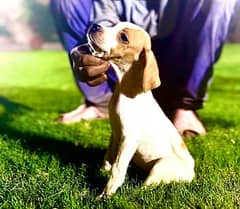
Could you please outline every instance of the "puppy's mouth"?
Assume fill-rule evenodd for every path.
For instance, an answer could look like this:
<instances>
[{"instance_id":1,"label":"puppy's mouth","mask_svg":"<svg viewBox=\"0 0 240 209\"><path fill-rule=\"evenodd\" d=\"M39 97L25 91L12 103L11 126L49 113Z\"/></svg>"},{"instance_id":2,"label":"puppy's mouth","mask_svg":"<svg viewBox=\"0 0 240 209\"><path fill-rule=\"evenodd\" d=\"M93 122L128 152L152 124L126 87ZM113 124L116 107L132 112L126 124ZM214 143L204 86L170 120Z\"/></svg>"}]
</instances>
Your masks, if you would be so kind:
<instances>
[{"instance_id":1,"label":"puppy's mouth","mask_svg":"<svg viewBox=\"0 0 240 209\"><path fill-rule=\"evenodd\" d=\"M103 41L100 37L90 33L87 36L88 44L91 54L94 56L101 58L105 60L111 61L117 65L122 62L122 56L121 54L117 54L113 55L106 49L104 49L103 44L104 46Z\"/></svg>"},{"instance_id":2,"label":"puppy's mouth","mask_svg":"<svg viewBox=\"0 0 240 209\"><path fill-rule=\"evenodd\" d=\"M90 33L87 38L88 40L88 44L92 55L96 56L97 57L105 58L107 57L107 53L97 42L91 35Z\"/></svg>"}]
</instances>

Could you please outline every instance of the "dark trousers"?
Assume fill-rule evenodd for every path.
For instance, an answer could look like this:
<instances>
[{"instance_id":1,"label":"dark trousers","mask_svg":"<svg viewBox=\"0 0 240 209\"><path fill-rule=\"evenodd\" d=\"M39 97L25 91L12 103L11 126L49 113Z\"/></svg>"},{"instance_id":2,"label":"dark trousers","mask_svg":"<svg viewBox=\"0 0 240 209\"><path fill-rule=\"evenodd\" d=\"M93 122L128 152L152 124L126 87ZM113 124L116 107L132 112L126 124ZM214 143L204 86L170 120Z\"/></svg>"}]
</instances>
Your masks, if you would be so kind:
<instances>
[{"instance_id":1,"label":"dark trousers","mask_svg":"<svg viewBox=\"0 0 240 209\"><path fill-rule=\"evenodd\" d=\"M206 91L213 74L213 66L220 56L222 47L226 39L231 18L234 12L234 6L238 0L170 0L164 9L160 24L156 27L157 35L152 38L152 47L158 62L160 72L161 86L153 91L155 97L161 106L165 109L185 108L186 109L197 109L201 108L206 98ZM51 0L51 9L60 39L64 47L68 52L77 45L83 43L86 39L85 35L90 23L92 9L93 1L77 0ZM76 80L78 86L84 95L87 101L101 107L106 107L112 92L112 83L116 82L114 73L110 70L110 81L104 83L96 87L91 87L86 84ZM112 12L114 18L119 11L119 20L135 22L133 21L138 19L139 8L134 15L134 0L123 0L110 2L117 2L116 10ZM149 8L149 2L153 2L153 8L157 6L156 1L146 1ZM111 11L108 11L107 17L111 18ZM104 14L99 14L98 19L101 15L105 18ZM130 17L133 12L134 18ZM97 8L97 11L102 11Z\"/></svg>"}]
</instances>

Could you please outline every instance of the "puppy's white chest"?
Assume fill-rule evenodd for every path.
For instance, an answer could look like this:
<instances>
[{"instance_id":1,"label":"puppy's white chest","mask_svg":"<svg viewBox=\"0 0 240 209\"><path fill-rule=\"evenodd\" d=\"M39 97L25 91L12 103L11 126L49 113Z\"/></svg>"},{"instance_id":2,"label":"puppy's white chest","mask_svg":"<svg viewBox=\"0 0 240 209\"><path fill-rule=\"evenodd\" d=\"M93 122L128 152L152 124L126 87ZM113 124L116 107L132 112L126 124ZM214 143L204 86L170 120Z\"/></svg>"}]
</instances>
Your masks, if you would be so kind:
<instances>
[{"instance_id":1,"label":"puppy's white chest","mask_svg":"<svg viewBox=\"0 0 240 209\"><path fill-rule=\"evenodd\" d=\"M172 125L160 108L153 97L151 92L147 92L139 95L133 99L131 99L120 94L117 107L116 108L117 114L119 114L121 125L121 131L123 136L132 136L127 139L132 140L132 143L137 143L137 149L135 154L134 161L140 161L136 163L142 165L156 159L163 157L172 155L171 138L173 134L175 137L175 131Z\"/></svg>"},{"instance_id":2,"label":"puppy's white chest","mask_svg":"<svg viewBox=\"0 0 240 209\"><path fill-rule=\"evenodd\" d=\"M129 98L122 94L119 95L119 98L118 103L116 107L116 111L120 118L122 125L127 128L127 127L131 127L131 128L135 127L139 129L147 118L147 112L152 111L154 110L150 110L150 109L152 105L150 101L151 97L149 97L148 93L144 94L140 94L138 95L134 98Z\"/></svg>"}]
</instances>

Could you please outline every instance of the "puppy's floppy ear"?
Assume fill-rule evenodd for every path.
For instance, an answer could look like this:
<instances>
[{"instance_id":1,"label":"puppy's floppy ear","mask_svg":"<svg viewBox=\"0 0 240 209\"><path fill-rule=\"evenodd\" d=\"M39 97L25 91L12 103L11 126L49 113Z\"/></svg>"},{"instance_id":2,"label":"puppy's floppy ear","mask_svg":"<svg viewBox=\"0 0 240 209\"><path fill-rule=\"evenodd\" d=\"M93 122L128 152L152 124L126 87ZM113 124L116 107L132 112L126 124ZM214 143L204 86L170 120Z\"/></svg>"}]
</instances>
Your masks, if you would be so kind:
<instances>
[{"instance_id":1,"label":"puppy's floppy ear","mask_svg":"<svg viewBox=\"0 0 240 209\"><path fill-rule=\"evenodd\" d=\"M160 82L158 66L154 55L152 51L153 50L143 49L139 57L139 61L142 63L143 71L143 84L142 82L143 91L145 92L152 89L157 88L160 84L162 82Z\"/></svg>"},{"instance_id":2,"label":"puppy's floppy ear","mask_svg":"<svg viewBox=\"0 0 240 209\"><path fill-rule=\"evenodd\" d=\"M160 84L159 73L157 64L156 60L152 51L150 50L143 49L138 57L137 55L130 69L126 72L121 81L120 89L122 93L126 95L128 97L133 98L138 94L155 88L159 86Z\"/></svg>"}]
</instances>

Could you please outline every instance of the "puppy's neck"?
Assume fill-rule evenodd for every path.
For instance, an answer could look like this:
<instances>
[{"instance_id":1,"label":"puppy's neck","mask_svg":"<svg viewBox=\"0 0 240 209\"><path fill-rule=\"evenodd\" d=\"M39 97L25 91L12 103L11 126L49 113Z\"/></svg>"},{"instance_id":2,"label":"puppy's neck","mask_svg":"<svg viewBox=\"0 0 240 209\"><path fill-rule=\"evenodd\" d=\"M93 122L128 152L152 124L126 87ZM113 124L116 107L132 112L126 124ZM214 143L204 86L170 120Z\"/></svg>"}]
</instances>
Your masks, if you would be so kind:
<instances>
[{"instance_id":1,"label":"puppy's neck","mask_svg":"<svg viewBox=\"0 0 240 209\"><path fill-rule=\"evenodd\" d=\"M137 74L128 69L124 68L120 68L117 64L111 63L114 70L116 74L118 79L117 88L119 92L117 93L122 94L129 98L134 99L137 95L142 94L144 93L142 87L142 81L141 77L142 77L140 73ZM131 66L131 64L127 65L124 66L130 68Z\"/></svg>"},{"instance_id":2,"label":"puppy's neck","mask_svg":"<svg viewBox=\"0 0 240 209\"><path fill-rule=\"evenodd\" d=\"M131 64L127 63L126 63L122 65L118 63L119 64L116 64L112 62L111 63L111 64L117 76L118 82L119 83L121 83L123 77L125 72L131 67Z\"/></svg>"}]
</instances>

